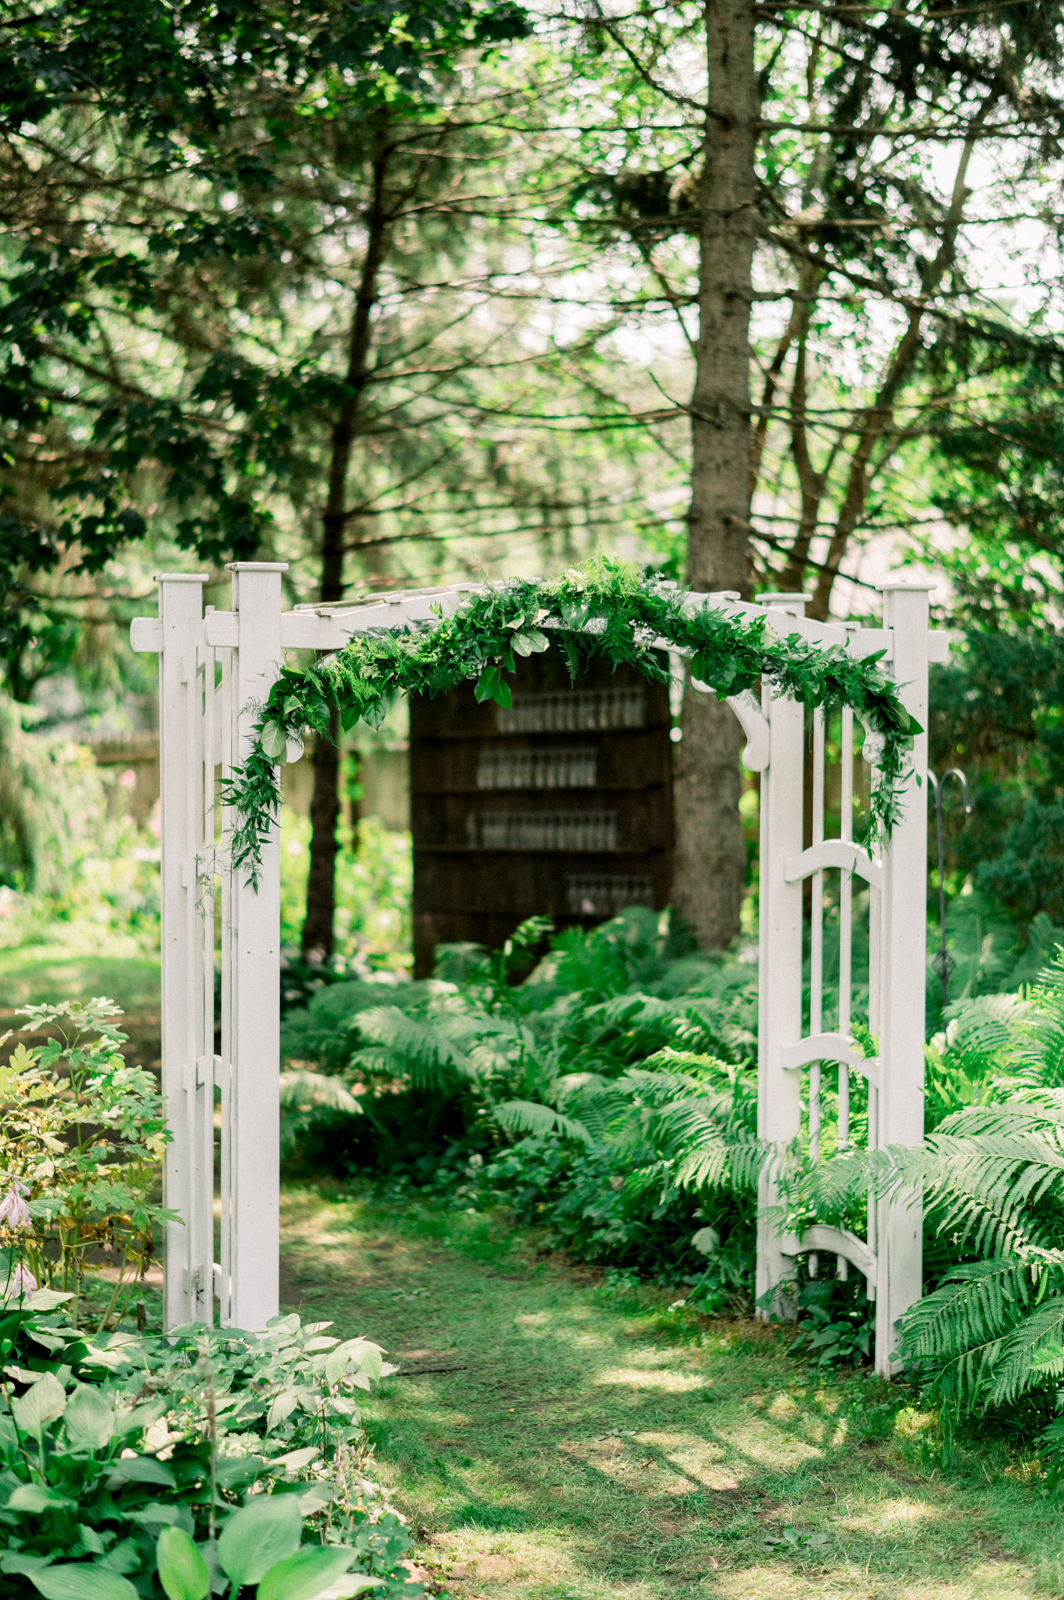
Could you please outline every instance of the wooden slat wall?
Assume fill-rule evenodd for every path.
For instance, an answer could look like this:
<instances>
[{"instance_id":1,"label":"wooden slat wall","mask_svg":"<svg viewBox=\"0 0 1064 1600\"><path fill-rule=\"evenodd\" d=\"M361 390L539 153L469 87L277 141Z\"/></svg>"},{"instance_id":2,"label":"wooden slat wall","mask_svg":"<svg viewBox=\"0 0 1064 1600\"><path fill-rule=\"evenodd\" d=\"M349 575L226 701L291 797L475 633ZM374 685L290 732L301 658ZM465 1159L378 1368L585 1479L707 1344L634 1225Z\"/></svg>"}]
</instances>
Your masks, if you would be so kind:
<instances>
[{"instance_id":1,"label":"wooden slat wall","mask_svg":"<svg viewBox=\"0 0 1064 1600\"><path fill-rule=\"evenodd\" d=\"M512 710L476 703L471 684L435 700L412 697L410 722L411 806L414 856L414 933L416 974L429 975L437 943L471 941L498 948L520 922L535 914L552 914L558 926L595 924L631 902L664 908L670 894L672 831L670 712L667 686L648 681L633 668L596 663L573 684L559 652L519 661ZM589 719L630 725L558 727ZM508 731L538 723L555 723L538 731Z\"/></svg>"}]
</instances>

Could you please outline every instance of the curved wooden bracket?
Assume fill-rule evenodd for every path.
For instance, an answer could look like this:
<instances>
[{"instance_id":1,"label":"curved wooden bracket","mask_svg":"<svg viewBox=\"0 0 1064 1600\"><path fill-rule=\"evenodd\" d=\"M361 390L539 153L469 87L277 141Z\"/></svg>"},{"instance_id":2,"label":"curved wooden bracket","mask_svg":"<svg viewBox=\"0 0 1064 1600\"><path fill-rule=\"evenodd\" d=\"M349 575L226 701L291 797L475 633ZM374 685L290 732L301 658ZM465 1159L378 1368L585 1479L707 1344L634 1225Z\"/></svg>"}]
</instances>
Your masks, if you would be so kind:
<instances>
[{"instance_id":1,"label":"curved wooden bracket","mask_svg":"<svg viewBox=\"0 0 1064 1600\"><path fill-rule=\"evenodd\" d=\"M741 754L742 763L751 771L763 771L768 768L770 756L770 729L768 721L753 694L747 689L736 695L725 697L746 735L747 742ZM711 686L692 676L691 685L698 693L717 698Z\"/></svg>"},{"instance_id":2,"label":"curved wooden bracket","mask_svg":"<svg viewBox=\"0 0 1064 1600\"><path fill-rule=\"evenodd\" d=\"M813 1062L831 1061L840 1063L861 1074L874 1087L879 1088L879 1057L864 1057L853 1047L850 1039L838 1033L821 1033L801 1039L798 1043L782 1047L780 1054L781 1064L784 1070L796 1070Z\"/></svg>"},{"instance_id":3,"label":"curved wooden bracket","mask_svg":"<svg viewBox=\"0 0 1064 1600\"><path fill-rule=\"evenodd\" d=\"M786 1236L780 1243L781 1253L788 1256L810 1253L829 1253L841 1256L852 1264L873 1284L876 1280L878 1265L876 1256L866 1243L848 1231L825 1225L814 1225L804 1231L800 1238L794 1235Z\"/></svg>"},{"instance_id":4,"label":"curved wooden bracket","mask_svg":"<svg viewBox=\"0 0 1064 1600\"><path fill-rule=\"evenodd\" d=\"M784 876L789 883L801 880L825 869L837 868L855 872L875 888L882 888L883 874L881 863L873 859L865 849L848 841L828 839L786 860Z\"/></svg>"}]
</instances>

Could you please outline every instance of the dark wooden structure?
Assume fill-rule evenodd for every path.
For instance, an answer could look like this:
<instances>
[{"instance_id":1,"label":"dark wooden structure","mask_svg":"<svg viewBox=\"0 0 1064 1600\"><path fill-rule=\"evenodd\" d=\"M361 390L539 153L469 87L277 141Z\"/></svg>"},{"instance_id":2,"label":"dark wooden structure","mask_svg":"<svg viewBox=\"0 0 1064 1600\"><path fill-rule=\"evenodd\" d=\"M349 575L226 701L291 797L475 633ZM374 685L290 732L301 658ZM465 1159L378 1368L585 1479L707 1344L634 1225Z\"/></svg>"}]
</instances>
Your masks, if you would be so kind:
<instances>
[{"instance_id":1,"label":"dark wooden structure","mask_svg":"<svg viewBox=\"0 0 1064 1600\"><path fill-rule=\"evenodd\" d=\"M512 708L476 703L471 684L435 700L412 696L410 722L411 815L414 857L414 942L416 975L429 975L437 943L473 941L498 949L519 923L535 914L551 914L558 925L593 925L632 903L663 909L669 900L673 830L668 686L647 681L635 668L595 663L574 684L558 650L518 661Z\"/></svg>"}]
</instances>

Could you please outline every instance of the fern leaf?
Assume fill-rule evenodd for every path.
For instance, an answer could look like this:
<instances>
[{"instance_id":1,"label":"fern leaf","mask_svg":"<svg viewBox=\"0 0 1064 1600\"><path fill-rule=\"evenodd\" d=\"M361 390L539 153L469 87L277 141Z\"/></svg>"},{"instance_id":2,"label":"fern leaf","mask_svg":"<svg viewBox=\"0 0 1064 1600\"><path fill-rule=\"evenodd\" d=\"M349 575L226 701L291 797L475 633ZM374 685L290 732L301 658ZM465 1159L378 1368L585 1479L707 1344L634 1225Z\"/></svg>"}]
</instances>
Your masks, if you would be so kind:
<instances>
[{"instance_id":1,"label":"fern leaf","mask_svg":"<svg viewBox=\"0 0 1064 1600\"><path fill-rule=\"evenodd\" d=\"M444 1029L430 1020L409 1016L395 1007L377 1007L359 1014L360 1031L366 1039L381 1046L397 1075L407 1075L416 1088L437 1089L453 1088L461 1079L476 1079L476 1069L465 1054L450 1041Z\"/></svg>"},{"instance_id":2,"label":"fern leaf","mask_svg":"<svg viewBox=\"0 0 1064 1600\"><path fill-rule=\"evenodd\" d=\"M341 1081L335 1077L307 1070L291 1070L280 1073L280 1105L285 1112L325 1109L339 1110L349 1114L362 1115L362 1109L358 1099L348 1091Z\"/></svg>"},{"instance_id":3,"label":"fern leaf","mask_svg":"<svg viewBox=\"0 0 1064 1600\"><path fill-rule=\"evenodd\" d=\"M582 1122L561 1113L548 1106L535 1102L513 1100L501 1103L494 1108L493 1114L496 1121L509 1132L535 1136L541 1136L554 1133L588 1144L593 1143L591 1134Z\"/></svg>"}]
</instances>

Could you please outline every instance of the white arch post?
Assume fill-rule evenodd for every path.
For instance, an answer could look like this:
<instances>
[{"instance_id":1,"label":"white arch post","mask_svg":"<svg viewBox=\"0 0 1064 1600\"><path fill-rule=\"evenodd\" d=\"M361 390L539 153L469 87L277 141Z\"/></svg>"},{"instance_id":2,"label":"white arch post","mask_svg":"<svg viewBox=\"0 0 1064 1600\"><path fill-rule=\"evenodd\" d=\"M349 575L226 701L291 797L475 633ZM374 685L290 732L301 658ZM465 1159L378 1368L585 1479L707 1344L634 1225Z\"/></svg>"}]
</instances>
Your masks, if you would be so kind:
<instances>
[{"instance_id":1,"label":"white arch post","mask_svg":"<svg viewBox=\"0 0 1064 1600\"><path fill-rule=\"evenodd\" d=\"M159 652L162 917L162 1085L172 1137L164 1162L164 1203L183 1219L165 1230L164 1317L166 1328L201 1320L260 1330L277 1311L279 1220L279 846L275 829L264 845L257 890L229 866L223 841L230 821L216 804L217 785L249 751L257 710L281 666L281 576L284 564L237 563L232 566L233 610L203 614L202 576L162 575L159 579L159 619L136 619L131 628L133 649ZM215 994L220 993L219 1051L216 1047ZM215 1197L216 1139L219 1194Z\"/></svg>"},{"instance_id":2,"label":"white arch post","mask_svg":"<svg viewBox=\"0 0 1064 1600\"><path fill-rule=\"evenodd\" d=\"M853 840L854 716L842 708L839 762L829 764L824 711L811 718L811 837L805 835L806 716L799 703L765 692L763 705L771 727L771 757L761 788L759 1038L759 1136L775 1145L780 1157L805 1128L814 1160L829 1133L841 1149L851 1144L850 1095L856 1073L867 1081L867 1148L922 1143L926 896L926 731L916 737L909 770L900 788L901 814L879 856L873 857ZM865 1238L831 1226L811 1226L800 1238L783 1231L773 1211L780 1204L778 1163L765 1170L760 1183L757 1292L764 1317L787 1299L796 1256L806 1255L815 1274L822 1253L834 1256L840 1277L852 1266L865 1275L869 1298L877 1303L875 1363L878 1373L890 1375L900 1317L921 1295L922 1213L914 1195L869 1204ZM945 636L928 631L928 592L934 585L901 580L884 583L884 628L843 630L802 620L806 596L764 596L762 602L779 633L795 628L824 645L844 641L855 657L885 652L884 666L896 682L905 707L926 730L929 649L945 660ZM854 993L866 980L869 1033L879 1041L879 1055L867 1058L850 1036ZM854 894L867 897L868 956L866 972L854 972ZM827 785L832 772L838 780L839 833L825 834ZM838 872L837 931L825 929L825 878ZM864 757L874 763L876 742L865 735ZM833 983L826 983L824 959L834 955ZM803 1004L803 972L809 975L809 1006ZM810 883L808 923L804 915L805 883Z\"/></svg>"},{"instance_id":3,"label":"white arch post","mask_svg":"<svg viewBox=\"0 0 1064 1600\"><path fill-rule=\"evenodd\" d=\"M284 649L337 650L358 632L434 621L455 611L481 584L402 592L348 607L306 606L282 612L281 564L235 563L231 611L202 610L203 576L160 575L158 619L136 619L131 630L133 649L159 653L162 822L162 1074L172 1141L165 1158L164 1201L184 1219L166 1229L165 1326L199 1320L260 1330L278 1307L279 846L275 828L264 845L257 890L228 861L225 843L232 821L217 805L218 785L248 753L258 710L280 672ZM812 718L812 837L805 838L806 715L799 704L766 691L760 707L750 693L728 699L747 734L744 762L761 772L759 1134L782 1151L806 1130L815 1156L824 1130L824 1070L838 1070L837 1136L848 1141L848 1092L855 1071L869 1082L869 1143L920 1143L923 1129L922 1073L926 860L923 785L927 735L918 737L902 796L902 815L880 857L871 859L852 838L853 716L842 710L838 837L825 837L827 758L825 714ZM883 1202L869 1209L867 1238L815 1225L800 1239L784 1234L771 1215L778 1184L771 1170L761 1182L757 1280L759 1297L786 1296L797 1255L834 1255L841 1275L855 1265L878 1303L876 1367L889 1373L897 1320L921 1292L919 1206ZM926 726L928 645L944 660L944 636L928 634L928 584L885 583L883 628L851 629L805 619L805 596L767 596L752 607L731 594L687 596L691 608L706 603L745 620L765 613L777 632L864 657L882 651L907 708ZM869 1029L881 1040L879 1057L866 1061L849 1037L854 980L851 955L854 883L869 890ZM832 995L825 988L824 874L839 871L838 975ZM803 925L804 883L812 879L808 950ZM802 1004L805 966L812 1000ZM217 1050L215 992L221 997Z\"/></svg>"}]
</instances>

